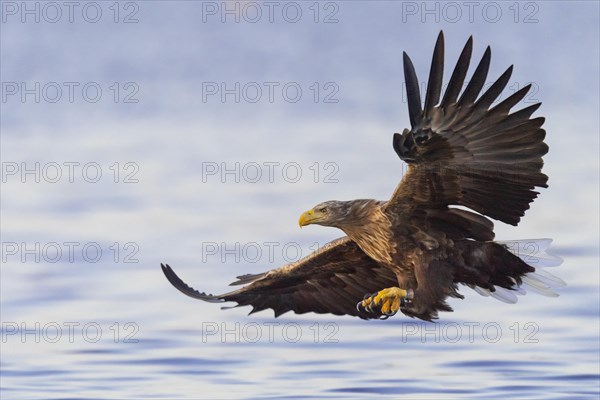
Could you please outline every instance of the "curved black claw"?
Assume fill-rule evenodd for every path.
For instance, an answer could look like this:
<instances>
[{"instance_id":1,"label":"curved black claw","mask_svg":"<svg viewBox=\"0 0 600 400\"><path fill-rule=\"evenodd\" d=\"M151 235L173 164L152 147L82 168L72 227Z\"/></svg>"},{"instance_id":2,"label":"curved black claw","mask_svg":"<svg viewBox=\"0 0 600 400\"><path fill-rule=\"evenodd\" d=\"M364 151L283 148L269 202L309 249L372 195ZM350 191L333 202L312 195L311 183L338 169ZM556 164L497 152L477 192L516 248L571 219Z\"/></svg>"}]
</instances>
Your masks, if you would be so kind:
<instances>
[{"instance_id":1,"label":"curved black claw","mask_svg":"<svg viewBox=\"0 0 600 400\"><path fill-rule=\"evenodd\" d=\"M391 296L387 294L382 298L382 292L379 292L371 294L365 294L362 301L358 302L356 305L356 309L360 312L365 311L374 314L379 314L377 318L384 320L397 314L398 310L402 310L411 304L414 296L414 290L408 289L405 297L399 297L399 306L396 310L392 310L389 303L390 299L385 296ZM376 304L375 302L378 295L380 298ZM381 311L385 307L386 311Z\"/></svg>"},{"instance_id":2,"label":"curved black claw","mask_svg":"<svg viewBox=\"0 0 600 400\"><path fill-rule=\"evenodd\" d=\"M361 311L364 310L370 313L374 312L372 308L374 304L374 300L378 293L375 293L369 294L368 293L364 295L363 300L358 302L356 306L357 311ZM368 304L364 305L362 304L366 302L367 299L368 301L369 299Z\"/></svg>"},{"instance_id":3,"label":"curved black claw","mask_svg":"<svg viewBox=\"0 0 600 400\"><path fill-rule=\"evenodd\" d=\"M389 317L396 315L397 311L398 310L394 311L389 310L391 311L385 312L385 314L388 318ZM402 309L402 304L400 306Z\"/></svg>"}]
</instances>

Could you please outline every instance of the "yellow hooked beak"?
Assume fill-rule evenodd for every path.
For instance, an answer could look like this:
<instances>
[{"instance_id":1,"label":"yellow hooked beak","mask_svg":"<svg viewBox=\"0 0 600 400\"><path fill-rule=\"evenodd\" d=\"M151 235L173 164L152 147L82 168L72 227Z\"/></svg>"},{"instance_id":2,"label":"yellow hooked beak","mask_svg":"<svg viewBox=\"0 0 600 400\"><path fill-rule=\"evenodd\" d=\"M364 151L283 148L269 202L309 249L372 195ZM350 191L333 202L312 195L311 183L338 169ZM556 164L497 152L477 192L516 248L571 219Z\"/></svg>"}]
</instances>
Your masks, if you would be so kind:
<instances>
[{"instance_id":1,"label":"yellow hooked beak","mask_svg":"<svg viewBox=\"0 0 600 400\"><path fill-rule=\"evenodd\" d=\"M308 210L300 215L298 222L299 226L302 227L313 223L318 220L322 219L323 215L321 215L323 214L313 210Z\"/></svg>"}]
</instances>

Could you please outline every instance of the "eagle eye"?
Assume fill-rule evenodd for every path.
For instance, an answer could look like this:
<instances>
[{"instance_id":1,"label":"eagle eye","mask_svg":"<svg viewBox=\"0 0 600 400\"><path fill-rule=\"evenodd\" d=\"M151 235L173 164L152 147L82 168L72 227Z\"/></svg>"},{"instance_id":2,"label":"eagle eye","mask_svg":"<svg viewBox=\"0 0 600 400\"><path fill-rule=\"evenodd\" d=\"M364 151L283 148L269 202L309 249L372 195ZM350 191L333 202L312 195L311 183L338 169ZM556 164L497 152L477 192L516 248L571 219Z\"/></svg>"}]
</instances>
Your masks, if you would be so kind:
<instances>
[{"instance_id":1,"label":"eagle eye","mask_svg":"<svg viewBox=\"0 0 600 400\"><path fill-rule=\"evenodd\" d=\"M318 211L321 213L325 213L327 212L327 208L325 207L321 207Z\"/></svg>"}]
</instances>

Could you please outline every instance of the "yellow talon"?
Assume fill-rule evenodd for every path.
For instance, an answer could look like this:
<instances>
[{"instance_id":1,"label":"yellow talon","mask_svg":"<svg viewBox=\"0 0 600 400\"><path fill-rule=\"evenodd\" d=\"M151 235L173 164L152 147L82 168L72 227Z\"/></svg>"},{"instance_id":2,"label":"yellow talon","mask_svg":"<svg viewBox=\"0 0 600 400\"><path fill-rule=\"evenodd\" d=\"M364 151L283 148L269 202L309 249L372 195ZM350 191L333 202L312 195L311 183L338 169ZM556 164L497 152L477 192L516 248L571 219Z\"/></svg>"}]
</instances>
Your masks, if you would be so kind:
<instances>
[{"instance_id":1,"label":"yellow talon","mask_svg":"<svg viewBox=\"0 0 600 400\"><path fill-rule=\"evenodd\" d=\"M384 301L381 307L381 313L385 314L389 312L392 305L392 301L388 300L384 300Z\"/></svg>"},{"instance_id":2,"label":"yellow talon","mask_svg":"<svg viewBox=\"0 0 600 400\"><path fill-rule=\"evenodd\" d=\"M400 306L400 298L398 297L392 300L391 308L392 312L396 312L399 310Z\"/></svg>"},{"instance_id":3,"label":"yellow talon","mask_svg":"<svg viewBox=\"0 0 600 400\"><path fill-rule=\"evenodd\" d=\"M391 287L391 288L384 289L377 293L377 295L374 300L377 305L381 299L391 299L395 298L406 297L407 296L407 292L406 290L395 287Z\"/></svg>"},{"instance_id":4,"label":"yellow talon","mask_svg":"<svg viewBox=\"0 0 600 400\"><path fill-rule=\"evenodd\" d=\"M389 288L386 288L371 296L366 296L362 301L358 303L358 307L366 310L372 312L374 307L380 306L380 313L389 316L395 314L400 308L401 304L401 300L405 299L408 297L412 297L412 293L409 294L406 290L396 287Z\"/></svg>"}]
</instances>

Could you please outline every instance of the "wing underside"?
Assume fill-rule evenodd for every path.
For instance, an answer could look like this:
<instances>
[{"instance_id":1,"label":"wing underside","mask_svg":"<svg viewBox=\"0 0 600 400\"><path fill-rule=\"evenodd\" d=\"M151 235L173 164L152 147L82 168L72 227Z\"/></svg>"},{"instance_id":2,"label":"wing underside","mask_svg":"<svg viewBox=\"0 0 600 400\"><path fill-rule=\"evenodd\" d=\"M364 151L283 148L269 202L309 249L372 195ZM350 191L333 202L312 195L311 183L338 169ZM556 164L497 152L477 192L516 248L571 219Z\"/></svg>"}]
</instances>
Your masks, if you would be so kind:
<instances>
[{"instance_id":1,"label":"wing underside","mask_svg":"<svg viewBox=\"0 0 600 400\"><path fill-rule=\"evenodd\" d=\"M543 164L542 156L547 153L548 147L544 142L545 132L541 127L545 118L530 118L541 104L533 104L511 114L511 109L524 98L532 85L526 86L492 107L508 83L513 67L509 67L484 93L480 94L486 83L492 51L487 48L471 79L463 90L472 51L472 37L468 40L460 56L441 101L444 54L444 40L441 32L436 43L424 104L422 108L417 77L409 57L404 54L404 65L411 129L394 135L393 146L400 158L409 164L409 170L389 202L389 210L410 213L415 209L432 208L440 209L452 205L462 205L494 219L516 226L537 195L536 187L547 187L547 176L541 172Z\"/></svg>"},{"instance_id":2,"label":"wing underside","mask_svg":"<svg viewBox=\"0 0 600 400\"><path fill-rule=\"evenodd\" d=\"M171 284L183 293L191 297L210 302L237 302L239 306L252 306L251 314L269 308L273 309L276 317L286 312L292 311L298 314L310 312L357 316L366 319L383 317L381 314L356 310L356 304L363 299L363 295L373 293L388 287L397 286L397 278L392 271L379 265L366 255L354 242L345 237L328 244L323 248L295 263L261 274L244 276L232 284L247 284L240 289L221 295L209 295L201 293L184 283L168 265L162 265L163 272Z\"/></svg>"}]
</instances>

